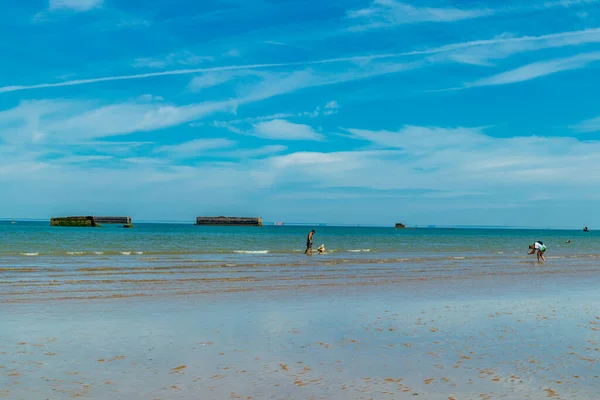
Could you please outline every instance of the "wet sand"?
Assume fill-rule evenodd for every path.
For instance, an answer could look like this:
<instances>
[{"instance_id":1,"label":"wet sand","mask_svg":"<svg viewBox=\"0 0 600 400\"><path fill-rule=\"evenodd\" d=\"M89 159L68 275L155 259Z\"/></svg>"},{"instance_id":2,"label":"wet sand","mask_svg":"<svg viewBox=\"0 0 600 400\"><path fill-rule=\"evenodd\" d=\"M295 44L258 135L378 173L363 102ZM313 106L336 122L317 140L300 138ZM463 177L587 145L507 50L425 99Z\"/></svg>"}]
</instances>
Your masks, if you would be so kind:
<instances>
[{"instance_id":1,"label":"wet sand","mask_svg":"<svg viewBox=\"0 0 600 400\"><path fill-rule=\"evenodd\" d=\"M418 273L416 263L403 272L385 265L341 266L317 273L319 265L307 266L286 274L282 269L261 276L260 270L220 271L215 280L204 274L188 282L189 276L165 276L142 283L119 282L102 275L88 287L59 282L58 295L26 282L20 295L12 277L10 288L2 292L0 314L0 396L9 399L227 399L232 398L257 399L594 399L600 391L600 276L589 264L563 271L550 263L544 266L527 263L498 273L482 267L488 273L451 273L448 268ZM465 265L469 262L454 260L447 263Z\"/></svg>"}]
</instances>

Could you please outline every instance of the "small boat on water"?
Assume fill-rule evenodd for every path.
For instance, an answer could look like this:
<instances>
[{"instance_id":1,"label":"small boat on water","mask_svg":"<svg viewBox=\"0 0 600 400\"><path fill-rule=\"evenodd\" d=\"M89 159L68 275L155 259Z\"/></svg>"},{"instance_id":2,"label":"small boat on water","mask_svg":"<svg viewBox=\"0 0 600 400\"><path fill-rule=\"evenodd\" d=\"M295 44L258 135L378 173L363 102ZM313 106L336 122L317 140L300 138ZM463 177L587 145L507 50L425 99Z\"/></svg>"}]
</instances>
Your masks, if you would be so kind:
<instances>
[{"instance_id":1,"label":"small boat on water","mask_svg":"<svg viewBox=\"0 0 600 400\"><path fill-rule=\"evenodd\" d=\"M14 218L15 217L12 217L11 224L16 224L16 222Z\"/></svg>"}]
</instances>

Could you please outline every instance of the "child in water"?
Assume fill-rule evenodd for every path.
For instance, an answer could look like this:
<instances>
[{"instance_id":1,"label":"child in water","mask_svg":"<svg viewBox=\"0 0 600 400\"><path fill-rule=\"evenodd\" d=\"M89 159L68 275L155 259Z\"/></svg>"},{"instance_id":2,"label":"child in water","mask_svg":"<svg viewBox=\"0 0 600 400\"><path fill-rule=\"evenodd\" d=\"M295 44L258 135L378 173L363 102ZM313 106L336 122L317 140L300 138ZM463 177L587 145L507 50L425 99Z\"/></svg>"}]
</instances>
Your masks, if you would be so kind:
<instances>
[{"instance_id":1,"label":"child in water","mask_svg":"<svg viewBox=\"0 0 600 400\"><path fill-rule=\"evenodd\" d=\"M537 241L533 244L529 245L529 249L532 250L527 254L533 254L537 252L537 259L539 263L540 259L545 262L545 259L543 254L546 250L546 246L541 241Z\"/></svg>"}]
</instances>

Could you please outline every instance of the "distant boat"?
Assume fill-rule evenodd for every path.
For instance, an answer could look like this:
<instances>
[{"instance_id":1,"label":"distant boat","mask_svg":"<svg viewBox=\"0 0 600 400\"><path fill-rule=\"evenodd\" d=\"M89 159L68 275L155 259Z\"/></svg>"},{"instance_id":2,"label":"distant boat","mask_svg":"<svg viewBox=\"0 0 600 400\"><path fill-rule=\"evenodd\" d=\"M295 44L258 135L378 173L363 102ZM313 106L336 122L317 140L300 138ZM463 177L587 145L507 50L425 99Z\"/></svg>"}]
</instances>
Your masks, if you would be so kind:
<instances>
[{"instance_id":1,"label":"distant boat","mask_svg":"<svg viewBox=\"0 0 600 400\"><path fill-rule=\"evenodd\" d=\"M15 222L14 217L12 217L11 224L16 224L16 220Z\"/></svg>"}]
</instances>

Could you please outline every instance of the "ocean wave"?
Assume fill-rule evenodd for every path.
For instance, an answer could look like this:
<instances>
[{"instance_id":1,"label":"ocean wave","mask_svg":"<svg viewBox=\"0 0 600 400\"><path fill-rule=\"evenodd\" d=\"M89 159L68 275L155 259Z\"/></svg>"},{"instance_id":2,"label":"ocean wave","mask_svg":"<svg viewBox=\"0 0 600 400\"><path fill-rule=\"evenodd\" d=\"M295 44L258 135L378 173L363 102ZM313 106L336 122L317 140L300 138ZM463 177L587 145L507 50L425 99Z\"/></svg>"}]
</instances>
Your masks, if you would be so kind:
<instances>
[{"instance_id":1,"label":"ocean wave","mask_svg":"<svg viewBox=\"0 0 600 400\"><path fill-rule=\"evenodd\" d=\"M66 254L71 255L81 255L85 254L85 252L79 251L77 252L66 252Z\"/></svg>"},{"instance_id":2,"label":"ocean wave","mask_svg":"<svg viewBox=\"0 0 600 400\"><path fill-rule=\"evenodd\" d=\"M95 255L102 255L105 253L103 252L99 251L101 252L94 252Z\"/></svg>"},{"instance_id":3,"label":"ocean wave","mask_svg":"<svg viewBox=\"0 0 600 400\"><path fill-rule=\"evenodd\" d=\"M143 255L145 253L143 252L135 252L135 254L139 255Z\"/></svg>"},{"instance_id":4,"label":"ocean wave","mask_svg":"<svg viewBox=\"0 0 600 400\"><path fill-rule=\"evenodd\" d=\"M233 252L239 254L266 254L270 252L267 250L261 250L249 251L241 250L237 250Z\"/></svg>"},{"instance_id":5,"label":"ocean wave","mask_svg":"<svg viewBox=\"0 0 600 400\"><path fill-rule=\"evenodd\" d=\"M37 256L40 254L37 252L33 252L31 253L20 253L21 255L26 256Z\"/></svg>"},{"instance_id":6,"label":"ocean wave","mask_svg":"<svg viewBox=\"0 0 600 400\"><path fill-rule=\"evenodd\" d=\"M125 255L130 255L131 254L130 250L129 252L120 252L120 254Z\"/></svg>"},{"instance_id":7,"label":"ocean wave","mask_svg":"<svg viewBox=\"0 0 600 400\"><path fill-rule=\"evenodd\" d=\"M369 252L372 250L368 249L355 249L351 250L348 250L348 252Z\"/></svg>"}]
</instances>

